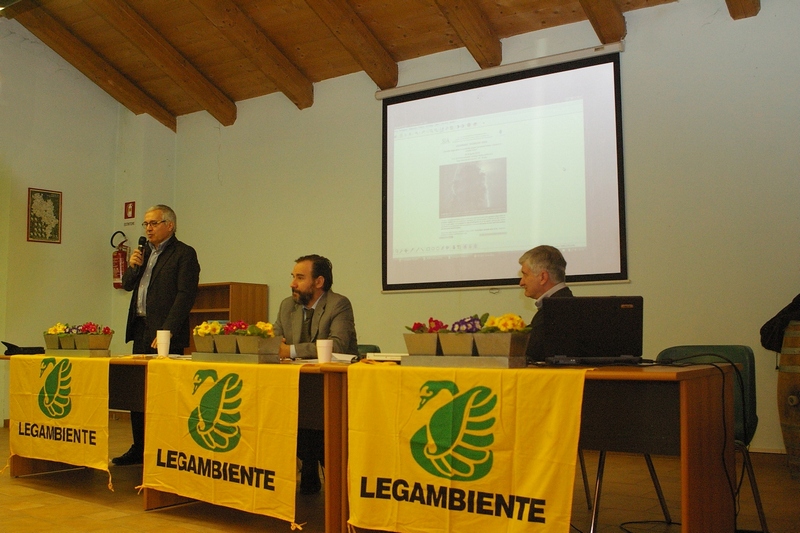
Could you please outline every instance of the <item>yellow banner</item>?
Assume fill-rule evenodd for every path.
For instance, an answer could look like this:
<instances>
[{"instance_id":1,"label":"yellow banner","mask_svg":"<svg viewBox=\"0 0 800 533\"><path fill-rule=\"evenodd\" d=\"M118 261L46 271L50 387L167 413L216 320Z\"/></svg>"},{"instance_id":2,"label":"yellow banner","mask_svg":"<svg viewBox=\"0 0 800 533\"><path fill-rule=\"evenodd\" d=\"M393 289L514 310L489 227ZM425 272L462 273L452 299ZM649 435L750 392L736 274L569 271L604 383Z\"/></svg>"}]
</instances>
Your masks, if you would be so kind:
<instances>
[{"instance_id":1,"label":"yellow banner","mask_svg":"<svg viewBox=\"0 0 800 533\"><path fill-rule=\"evenodd\" d=\"M10 401L10 453L24 457L56 461L108 471L108 358L79 358L14 355L10 361L9 391Z\"/></svg>"},{"instance_id":2,"label":"yellow banner","mask_svg":"<svg viewBox=\"0 0 800 533\"><path fill-rule=\"evenodd\" d=\"M271 516L293 522L295 517L296 451L298 407L299 365L263 365L154 360L148 364L146 410L146 426L143 486L249 512Z\"/></svg>"},{"instance_id":3,"label":"yellow banner","mask_svg":"<svg viewBox=\"0 0 800 533\"><path fill-rule=\"evenodd\" d=\"M569 532L585 369L506 369L428 368L352 365L348 371L350 524L358 527L412 533L492 531L497 532Z\"/></svg>"}]
</instances>

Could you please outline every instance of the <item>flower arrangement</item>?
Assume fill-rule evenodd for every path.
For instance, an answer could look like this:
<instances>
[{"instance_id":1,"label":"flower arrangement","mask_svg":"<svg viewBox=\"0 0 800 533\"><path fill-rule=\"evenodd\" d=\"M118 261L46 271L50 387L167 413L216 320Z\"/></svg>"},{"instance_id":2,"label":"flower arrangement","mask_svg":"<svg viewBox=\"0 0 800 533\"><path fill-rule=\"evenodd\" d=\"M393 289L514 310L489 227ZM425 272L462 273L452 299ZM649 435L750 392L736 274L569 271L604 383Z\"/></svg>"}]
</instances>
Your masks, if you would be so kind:
<instances>
[{"instance_id":1,"label":"flower arrangement","mask_svg":"<svg viewBox=\"0 0 800 533\"><path fill-rule=\"evenodd\" d=\"M270 322L259 321L254 324L248 325L243 323L237 324L233 334L236 335L236 342L239 353L244 354L278 354L282 340L282 338L275 337L274 328Z\"/></svg>"},{"instance_id":2,"label":"flower arrangement","mask_svg":"<svg viewBox=\"0 0 800 533\"><path fill-rule=\"evenodd\" d=\"M222 327L218 321L205 321L193 328L193 335L201 337L220 334Z\"/></svg>"},{"instance_id":3,"label":"flower arrangement","mask_svg":"<svg viewBox=\"0 0 800 533\"><path fill-rule=\"evenodd\" d=\"M112 335L115 333L113 329L108 326L103 326L93 322L89 322L79 325L71 326L67 323L61 323L59 322L47 329L44 333L48 335L82 335L86 334L93 335Z\"/></svg>"},{"instance_id":4,"label":"flower arrangement","mask_svg":"<svg viewBox=\"0 0 800 533\"><path fill-rule=\"evenodd\" d=\"M480 331L483 333L500 332L526 332L530 331L530 328L519 315L512 313L507 313L500 316L489 316L485 321Z\"/></svg>"},{"instance_id":5,"label":"flower arrangement","mask_svg":"<svg viewBox=\"0 0 800 533\"><path fill-rule=\"evenodd\" d=\"M501 356L509 358L509 368L525 366L525 354L531 329L518 314L507 313L499 316L489 316L481 329L474 337L477 352L479 356Z\"/></svg>"},{"instance_id":6,"label":"flower arrangement","mask_svg":"<svg viewBox=\"0 0 800 533\"><path fill-rule=\"evenodd\" d=\"M429 317L427 325L423 323L419 322L415 322L411 327L406 326L406 328L413 333L435 333L443 330L447 331L448 325L439 320Z\"/></svg>"},{"instance_id":7,"label":"flower arrangement","mask_svg":"<svg viewBox=\"0 0 800 533\"><path fill-rule=\"evenodd\" d=\"M70 343L72 348L74 348L74 341L71 336L73 328L67 324L59 322L49 328L44 333L45 344L47 349L60 349L63 340L64 348L70 348Z\"/></svg>"},{"instance_id":8,"label":"flower arrangement","mask_svg":"<svg viewBox=\"0 0 800 533\"><path fill-rule=\"evenodd\" d=\"M49 328L44 332L45 342L47 349L92 350L108 350L114 331L111 327L101 325L97 323L89 321L79 325L70 326L69 324L59 322Z\"/></svg>"},{"instance_id":9,"label":"flower arrangement","mask_svg":"<svg viewBox=\"0 0 800 533\"><path fill-rule=\"evenodd\" d=\"M408 351L409 355L433 355L442 354L441 349L438 332L447 332L448 325L439 320L429 317L427 323L415 322L411 327L405 326L412 333L405 333L404 338Z\"/></svg>"}]
</instances>

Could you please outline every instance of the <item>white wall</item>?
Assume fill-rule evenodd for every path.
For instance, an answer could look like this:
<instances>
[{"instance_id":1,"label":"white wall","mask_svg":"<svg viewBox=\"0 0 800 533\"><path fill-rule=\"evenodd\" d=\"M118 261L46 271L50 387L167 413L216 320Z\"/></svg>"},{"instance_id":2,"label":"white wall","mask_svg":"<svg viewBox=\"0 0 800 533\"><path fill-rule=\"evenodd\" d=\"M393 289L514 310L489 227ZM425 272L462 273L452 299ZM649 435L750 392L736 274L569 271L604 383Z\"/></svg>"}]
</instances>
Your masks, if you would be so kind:
<instances>
[{"instance_id":1,"label":"white wall","mask_svg":"<svg viewBox=\"0 0 800 533\"><path fill-rule=\"evenodd\" d=\"M94 168L109 167L116 180L114 191L95 179L103 197L97 208L108 222L99 230L65 218L65 231L80 229L81 245L73 238L61 246L28 244L21 238L27 186L65 190L65 214L71 210L76 178L86 171L15 143L13 161L1 143L0 176L12 184L0 184L0 193L10 192L11 201L0 201L0 252L7 246L10 259L0 258L0 276L35 287L33 302L9 283L0 317L0 332L19 334L24 342L38 342L41 328L69 314L81 321L91 311L113 318L113 325L122 335L127 296L110 288L107 239L121 224L121 202L133 200L140 206L171 201L179 216L179 238L196 247L202 268L201 282L236 281L269 283L271 320L285 295L294 258L307 252L330 256L335 266L335 289L353 300L360 341L379 344L384 351L402 351L404 326L432 315L449 322L475 312L517 312L530 319L534 308L515 288L394 294L381 294L381 104L374 99L375 85L363 72L315 84L315 105L301 112L279 93L239 103L237 123L225 129L204 112L180 117L176 136L147 117L133 117L39 44L31 36L10 39L2 32L24 33L16 23L0 21L0 80L6 98L9 77L26 93L45 92L45 123L65 126L85 137L95 136L100 149L90 153L81 147L81 159L92 155ZM795 93L800 81L800 40L793 37L800 6L792 0L766 1L757 17L733 22L723 0L685 0L626 13L628 34L621 64L629 268L631 283L576 286L576 294L639 294L645 297L645 353L653 358L663 346L688 343L740 343L752 346L757 355L759 429L753 442L754 449L783 450L776 410L774 356L759 347L758 328L799 291L798 202L800 103ZM590 24L582 23L541 31L504 41L505 63L598 45ZM469 54L461 49L400 64L400 85L477 69ZM97 288L92 303L76 302L63 290L52 305L42 303L53 285L64 286L59 274ZM70 84L98 109L62 110L55 89L67 72ZM56 133L39 128L27 134L38 145L50 144ZM57 256L59 268L39 266L44 252ZM0 142L14 136L1 115ZM25 99L22 113L34 114L36 103ZM101 266L88 266L79 252L90 254ZM12 275L21 264L28 273ZM134 242L139 228L130 227Z\"/></svg>"},{"instance_id":2,"label":"white wall","mask_svg":"<svg viewBox=\"0 0 800 533\"><path fill-rule=\"evenodd\" d=\"M110 321L110 244L111 202L114 186L114 148L116 140L118 104L94 84L14 22L0 19L0 204L0 285L0 339L24 346L43 345L42 332L56 322ZM27 242L25 233L28 187L62 191L62 243L56 244ZM7 390L0 388L3 400L0 404L1 418L7 418ZM3 363L0 382L7 380Z\"/></svg>"},{"instance_id":3,"label":"white wall","mask_svg":"<svg viewBox=\"0 0 800 533\"><path fill-rule=\"evenodd\" d=\"M777 413L775 355L759 347L759 327L800 291L800 250L797 245L800 226L798 218L800 161L800 101L797 97L800 67L792 58L800 52L800 40L790 38L793 21L800 20L800 5L790 0L763 2L761 13L753 18L732 22L723 2L697 0L629 13L627 46L622 66L628 226L631 290L644 296L646 304L646 349L651 353L673 344L747 344L756 351L759 428L753 442L753 448L782 449L782 441Z\"/></svg>"}]
</instances>

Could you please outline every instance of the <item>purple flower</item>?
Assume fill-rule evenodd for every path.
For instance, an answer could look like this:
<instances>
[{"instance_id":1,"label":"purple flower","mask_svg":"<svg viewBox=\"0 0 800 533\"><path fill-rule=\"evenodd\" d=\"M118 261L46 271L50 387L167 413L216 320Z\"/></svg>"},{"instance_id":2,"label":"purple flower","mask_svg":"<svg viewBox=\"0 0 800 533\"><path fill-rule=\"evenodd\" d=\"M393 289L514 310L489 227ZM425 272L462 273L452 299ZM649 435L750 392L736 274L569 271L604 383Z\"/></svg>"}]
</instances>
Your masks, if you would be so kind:
<instances>
[{"instance_id":1,"label":"purple flower","mask_svg":"<svg viewBox=\"0 0 800 533\"><path fill-rule=\"evenodd\" d=\"M467 317L454 322L451 327L451 331L455 332L466 333L473 333L479 331L481 328L480 319L476 316L470 316L472 317Z\"/></svg>"}]
</instances>

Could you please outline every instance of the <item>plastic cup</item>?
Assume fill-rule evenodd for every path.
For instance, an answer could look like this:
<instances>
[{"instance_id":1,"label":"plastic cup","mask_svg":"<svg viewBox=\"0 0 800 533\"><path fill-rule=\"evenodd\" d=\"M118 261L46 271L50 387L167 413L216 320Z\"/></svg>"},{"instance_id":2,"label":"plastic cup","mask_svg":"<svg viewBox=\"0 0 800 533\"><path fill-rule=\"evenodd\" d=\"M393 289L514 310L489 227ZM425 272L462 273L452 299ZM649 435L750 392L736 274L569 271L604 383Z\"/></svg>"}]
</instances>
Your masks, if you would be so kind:
<instances>
[{"instance_id":1,"label":"plastic cup","mask_svg":"<svg viewBox=\"0 0 800 533\"><path fill-rule=\"evenodd\" d=\"M157 346L158 356L163 357L167 357L169 353L171 334L171 330L157 330Z\"/></svg>"},{"instance_id":2,"label":"plastic cup","mask_svg":"<svg viewBox=\"0 0 800 533\"><path fill-rule=\"evenodd\" d=\"M332 357L333 341L332 339L321 339L316 341L317 353L318 361L321 363L327 363L331 362Z\"/></svg>"}]
</instances>

